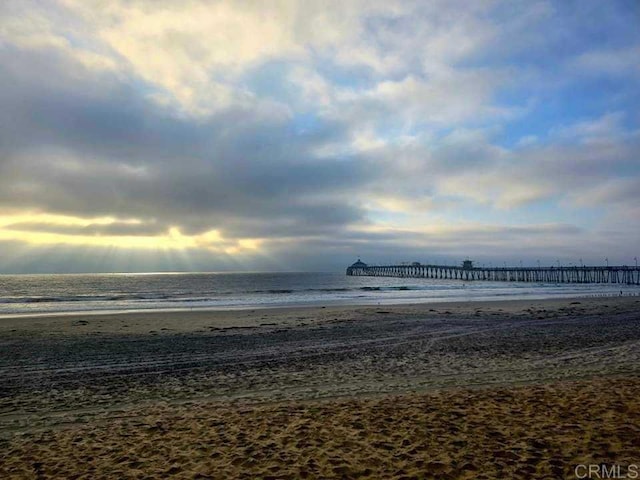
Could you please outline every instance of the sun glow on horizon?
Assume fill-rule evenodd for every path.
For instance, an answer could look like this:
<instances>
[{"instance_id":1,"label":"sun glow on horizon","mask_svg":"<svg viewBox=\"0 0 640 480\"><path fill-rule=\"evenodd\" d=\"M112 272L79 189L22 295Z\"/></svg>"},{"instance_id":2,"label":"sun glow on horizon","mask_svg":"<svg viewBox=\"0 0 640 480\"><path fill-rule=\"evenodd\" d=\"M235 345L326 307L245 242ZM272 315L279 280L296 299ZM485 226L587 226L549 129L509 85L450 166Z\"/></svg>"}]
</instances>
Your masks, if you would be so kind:
<instances>
[{"instance_id":1,"label":"sun glow on horizon","mask_svg":"<svg viewBox=\"0 0 640 480\"><path fill-rule=\"evenodd\" d=\"M85 218L60 214L53 214L42 212L29 212L13 214L0 214L0 228L4 229L13 225L28 223L39 223L66 226L106 225L118 222L132 224L141 224L142 220L130 218L119 219L112 216L91 217Z\"/></svg>"},{"instance_id":2,"label":"sun glow on horizon","mask_svg":"<svg viewBox=\"0 0 640 480\"><path fill-rule=\"evenodd\" d=\"M192 235L184 235L179 227L172 226L159 233L149 234L113 234L97 231L91 232L91 227L130 226L145 226L148 222L134 218L126 218L122 219L111 216L107 216L87 218L45 213L19 213L21 214L0 215L0 240L22 242L32 245L59 245L104 247L126 249L161 250L171 250L186 251L192 249L202 249L217 253L232 255L259 250L262 243L261 239L249 238L229 239L222 236L219 230L215 229ZM85 228L89 229L86 234L81 230ZM80 226L80 231L72 230ZM66 227L71 230L65 232Z\"/></svg>"}]
</instances>

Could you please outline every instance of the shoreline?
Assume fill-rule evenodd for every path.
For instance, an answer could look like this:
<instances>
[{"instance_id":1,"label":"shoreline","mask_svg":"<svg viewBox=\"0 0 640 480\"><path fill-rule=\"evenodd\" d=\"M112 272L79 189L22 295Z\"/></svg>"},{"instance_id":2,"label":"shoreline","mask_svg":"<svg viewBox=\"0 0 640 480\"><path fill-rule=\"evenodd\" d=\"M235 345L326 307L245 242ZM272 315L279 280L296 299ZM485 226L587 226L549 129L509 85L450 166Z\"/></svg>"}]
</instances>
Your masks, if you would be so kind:
<instances>
[{"instance_id":1,"label":"shoreline","mask_svg":"<svg viewBox=\"0 0 640 480\"><path fill-rule=\"evenodd\" d=\"M501 294L473 297L465 297L461 296L451 297L368 298L364 299L353 298L345 299L329 298L325 300L286 302L192 306L142 307L116 309L106 308L22 312L10 312L0 313L0 319L40 317L54 317L84 315L109 315L147 313L221 312L231 311L238 312L250 310L297 309L327 307L351 307L417 305L432 305L460 303L519 301L561 300L572 299L596 299L626 297L640 297L640 288L629 291L620 290L620 294L613 292L590 292L582 294L575 292L567 293Z\"/></svg>"},{"instance_id":2,"label":"shoreline","mask_svg":"<svg viewBox=\"0 0 640 480\"><path fill-rule=\"evenodd\" d=\"M433 302L381 304L340 304L280 306L264 306L252 308L238 308L171 310L96 311L37 314L27 314L16 316L0 316L0 334L7 334L19 331L26 333L60 333L64 334L85 333L113 333L134 334L157 333L163 328L162 332L195 332L212 327L228 328L289 326L300 324L302 317L314 325L327 321L354 320L353 316L362 317L384 310L387 314L435 316L442 314L450 315L459 314L469 315L479 311L506 314L522 314L533 308L547 308L558 309L579 302L580 305L602 307L603 303L631 308L640 304L640 297L628 295L624 296L578 296L531 299L467 300ZM114 322L128 321L126 328L114 327ZM606 313L598 310L597 314Z\"/></svg>"}]
</instances>

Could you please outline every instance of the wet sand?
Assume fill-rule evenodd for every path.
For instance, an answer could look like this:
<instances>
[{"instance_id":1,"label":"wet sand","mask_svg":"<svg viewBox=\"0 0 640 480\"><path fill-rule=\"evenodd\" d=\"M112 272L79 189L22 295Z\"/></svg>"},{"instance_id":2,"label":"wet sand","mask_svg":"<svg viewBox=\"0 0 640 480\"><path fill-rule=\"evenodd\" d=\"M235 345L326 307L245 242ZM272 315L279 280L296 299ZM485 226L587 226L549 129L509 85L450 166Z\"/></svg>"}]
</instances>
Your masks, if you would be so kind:
<instances>
[{"instance_id":1,"label":"wet sand","mask_svg":"<svg viewBox=\"0 0 640 480\"><path fill-rule=\"evenodd\" d=\"M583 314L596 315L617 313L631 309L640 304L640 296L615 296L611 297L596 297L535 300L469 301L367 306L326 306L280 307L258 309L161 311L114 313L102 313L98 311L65 315L47 314L28 316L0 317L0 335L6 336L15 333L49 335L118 334L150 334L216 332L231 329L266 327L308 326L337 321L363 320L382 311L390 314L409 316L417 315L425 319L450 315L474 316L503 315L530 316L534 318L552 318Z\"/></svg>"},{"instance_id":2,"label":"wet sand","mask_svg":"<svg viewBox=\"0 0 640 480\"><path fill-rule=\"evenodd\" d=\"M571 478L576 462L640 463L640 299L620 298L358 307L297 308L231 312L193 312L0 319L0 478L242 478Z\"/></svg>"}]
</instances>

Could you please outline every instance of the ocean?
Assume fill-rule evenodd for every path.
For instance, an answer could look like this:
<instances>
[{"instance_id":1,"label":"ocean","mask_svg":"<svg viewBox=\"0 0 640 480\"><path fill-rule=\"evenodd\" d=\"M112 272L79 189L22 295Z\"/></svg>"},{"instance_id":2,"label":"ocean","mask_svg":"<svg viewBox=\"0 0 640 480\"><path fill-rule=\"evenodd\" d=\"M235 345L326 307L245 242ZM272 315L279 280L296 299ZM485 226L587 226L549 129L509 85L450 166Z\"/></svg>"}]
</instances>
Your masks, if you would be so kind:
<instances>
[{"instance_id":1,"label":"ocean","mask_svg":"<svg viewBox=\"0 0 640 480\"><path fill-rule=\"evenodd\" d=\"M589 284L585 285L487 282L466 282L450 280L409 278L349 277L342 273L153 273L149 274L60 274L38 275L0 275L0 316L82 312L106 312L152 310L224 309L311 305L420 303L425 302L522 299L615 295L640 295L638 286Z\"/></svg>"}]
</instances>

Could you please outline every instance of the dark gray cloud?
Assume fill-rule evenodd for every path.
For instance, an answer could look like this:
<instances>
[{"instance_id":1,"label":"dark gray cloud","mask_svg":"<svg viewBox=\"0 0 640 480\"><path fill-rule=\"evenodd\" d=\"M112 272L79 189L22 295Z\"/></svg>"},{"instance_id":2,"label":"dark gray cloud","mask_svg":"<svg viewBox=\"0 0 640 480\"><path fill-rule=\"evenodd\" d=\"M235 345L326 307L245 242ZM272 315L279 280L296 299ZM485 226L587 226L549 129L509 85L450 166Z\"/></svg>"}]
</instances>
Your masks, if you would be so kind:
<instances>
[{"instance_id":1,"label":"dark gray cloud","mask_svg":"<svg viewBox=\"0 0 640 480\"><path fill-rule=\"evenodd\" d=\"M2 52L0 86L4 108L0 113L0 122L10 127L0 131L1 158L0 201L4 206L21 207L84 216L111 215L122 217L139 217L162 226L176 226L191 234L213 229L234 229L231 234L258 236L305 234L362 220L364 215L355 203L336 203L331 194L362 186L374 177L375 171L367 168L366 162L353 159L316 158L309 152L329 135L338 142L341 133L330 126L307 135L295 135L288 125L288 118L274 106L272 113L239 108L226 110L205 120L180 118L145 100L120 77L106 73L97 75L83 69L68 59L42 56L34 63L32 55L9 49ZM50 81L35 80L41 70L47 70Z\"/></svg>"}]
</instances>

